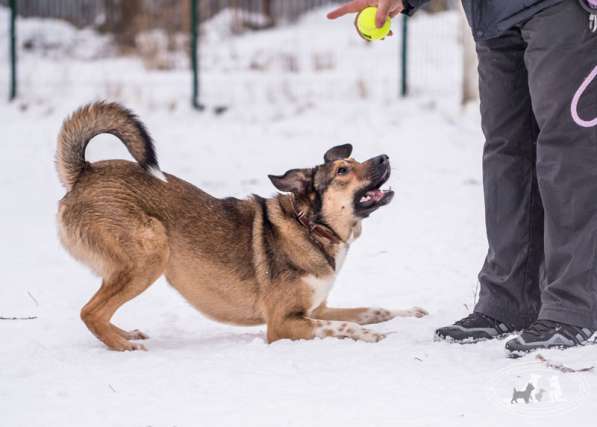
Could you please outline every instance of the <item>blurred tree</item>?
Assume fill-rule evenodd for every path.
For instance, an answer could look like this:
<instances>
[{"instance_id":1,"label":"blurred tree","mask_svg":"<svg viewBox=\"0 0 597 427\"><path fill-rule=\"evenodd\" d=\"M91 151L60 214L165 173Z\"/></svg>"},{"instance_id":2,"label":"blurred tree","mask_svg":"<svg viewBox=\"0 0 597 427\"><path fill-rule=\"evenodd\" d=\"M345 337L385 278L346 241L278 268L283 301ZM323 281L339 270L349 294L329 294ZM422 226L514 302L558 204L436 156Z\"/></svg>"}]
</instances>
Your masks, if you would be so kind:
<instances>
[{"instance_id":1,"label":"blurred tree","mask_svg":"<svg viewBox=\"0 0 597 427\"><path fill-rule=\"evenodd\" d=\"M272 7L272 1L270 0L262 0L262 11L268 22L272 25L274 24L274 19Z\"/></svg>"},{"instance_id":2,"label":"blurred tree","mask_svg":"<svg viewBox=\"0 0 597 427\"><path fill-rule=\"evenodd\" d=\"M255 15L249 14L245 15L242 21L242 27L255 31L267 29L271 28L275 26L275 18L273 13L272 2L271 0L261 0L259 5L261 10L259 10L261 17L256 19Z\"/></svg>"},{"instance_id":3,"label":"blurred tree","mask_svg":"<svg viewBox=\"0 0 597 427\"><path fill-rule=\"evenodd\" d=\"M135 47L135 37L139 29L139 19L142 15L143 4L143 0L104 0L106 9L106 17L105 22L101 25L100 30L113 33L116 41L120 47L126 49Z\"/></svg>"},{"instance_id":4,"label":"blurred tree","mask_svg":"<svg viewBox=\"0 0 597 427\"><path fill-rule=\"evenodd\" d=\"M447 0L435 0L437 1L432 1L425 5L424 9L431 13L435 13L445 11L449 9L450 8L449 1Z\"/></svg>"},{"instance_id":5,"label":"blurred tree","mask_svg":"<svg viewBox=\"0 0 597 427\"><path fill-rule=\"evenodd\" d=\"M477 69L478 63L475 47L475 43L463 9L464 8L460 7L460 28L463 51L463 58L462 103L465 104L471 101L479 98L478 75Z\"/></svg>"}]
</instances>

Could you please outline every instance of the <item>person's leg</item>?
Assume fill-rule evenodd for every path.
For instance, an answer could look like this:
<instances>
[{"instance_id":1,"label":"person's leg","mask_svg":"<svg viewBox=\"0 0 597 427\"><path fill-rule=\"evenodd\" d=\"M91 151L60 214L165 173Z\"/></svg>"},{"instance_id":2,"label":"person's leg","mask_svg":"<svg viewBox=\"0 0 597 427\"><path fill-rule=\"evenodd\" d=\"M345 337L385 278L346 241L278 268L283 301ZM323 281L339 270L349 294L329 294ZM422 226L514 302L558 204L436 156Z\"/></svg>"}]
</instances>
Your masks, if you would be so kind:
<instances>
[{"instance_id":1,"label":"person's leg","mask_svg":"<svg viewBox=\"0 0 597 427\"><path fill-rule=\"evenodd\" d=\"M520 328L525 327L535 319L540 308L539 287L539 269L543 256L543 213L541 200L538 192L535 169L538 128L532 109L524 58L526 46L518 29L512 29L506 36L478 44L482 126L486 140L483 158L483 169L486 225L489 247L487 256L479 276L480 286L479 301L474 310Z\"/></svg>"},{"instance_id":2,"label":"person's leg","mask_svg":"<svg viewBox=\"0 0 597 427\"><path fill-rule=\"evenodd\" d=\"M526 45L518 29L513 29L499 38L477 43L482 126L486 140L483 158L483 173L486 225L489 248L485 262L479 276L480 284L479 302L472 317L435 331L439 338L466 339L491 338L528 325L535 319L539 310L539 294L538 275L543 253L543 215L541 201L538 193L535 170L537 126L532 110L524 59Z\"/></svg>"},{"instance_id":3,"label":"person's leg","mask_svg":"<svg viewBox=\"0 0 597 427\"><path fill-rule=\"evenodd\" d=\"M576 1L568 1L544 10L522 25L522 35L528 46L525 53L525 61L529 76L529 84L533 108L540 130L537 145L537 170L539 187L545 211L545 264L542 285L542 304L539 316L541 328L529 328L538 335L536 342L546 347L549 341L564 346L575 345L585 340L589 333L597 327L597 127L587 127L587 122L597 117L597 80L588 86L578 105L578 113L585 121L575 121L571 107L574 96L581 84L597 65L597 35L589 31L587 14ZM555 340L554 330L560 327L555 324L573 325L568 334ZM522 344L525 338L534 339L531 335L523 333Z\"/></svg>"},{"instance_id":4,"label":"person's leg","mask_svg":"<svg viewBox=\"0 0 597 427\"><path fill-rule=\"evenodd\" d=\"M574 122L571 112L571 102L579 86L597 65L597 35L590 32L588 26L588 14L575 2L564 2L539 14L523 27L523 35L528 44L525 59L529 73L529 79L533 108L541 130L539 135L537 168L540 190L545 208L545 280L542 291L542 307L539 317L593 328L597 326L597 127L583 127ZM583 117L597 118L597 80L587 88L578 108Z\"/></svg>"}]
</instances>

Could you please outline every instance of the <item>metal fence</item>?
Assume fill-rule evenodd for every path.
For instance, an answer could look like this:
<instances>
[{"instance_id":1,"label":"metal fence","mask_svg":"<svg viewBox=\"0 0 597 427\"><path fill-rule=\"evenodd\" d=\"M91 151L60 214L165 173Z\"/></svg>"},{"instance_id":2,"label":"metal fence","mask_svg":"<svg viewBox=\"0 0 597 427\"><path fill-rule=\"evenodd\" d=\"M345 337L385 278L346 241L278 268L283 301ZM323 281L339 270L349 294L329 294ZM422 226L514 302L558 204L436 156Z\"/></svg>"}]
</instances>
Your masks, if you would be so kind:
<instances>
[{"instance_id":1,"label":"metal fence","mask_svg":"<svg viewBox=\"0 0 597 427\"><path fill-rule=\"evenodd\" d=\"M98 17L105 13L104 1L86 0L19 0L17 3L19 15L25 17L44 17L61 19L66 20L80 27L90 26L96 23ZM0 0L0 5L8 7L11 0Z\"/></svg>"},{"instance_id":2,"label":"metal fence","mask_svg":"<svg viewBox=\"0 0 597 427\"><path fill-rule=\"evenodd\" d=\"M144 21L151 21L152 25L162 28L169 28L175 30L184 30L188 29L191 8L191 0L17 0L19 16L28 17L41 17L61 19L68 21L78 27L95 27L111 32L119 29L110 26L119 21L122 14L133 13L138 16L145 17ZM200 0L198 6L198 13L201 19L208 19L222 10L229 8L237 10L239 14L239 19L247 21L257 14L269 17L275 22L295 20L307 11L332 3L339 3L343 0ZM444 10L450 6L450 0L434 1L427 9L433 11ZM8 7L10 0L0 0L0 5Z\"/></svg>"},{"instance_id":3,"label":"metal fence","mask_svg":"<svg viewBox=\"0 0 597 427\"><path fill-rule=\"evenodd\" d=\"M115 30L109 26L111 22L118 22L118 17L125 8L151 18L152 23L157 26L181 29L188 25L189 15L191 4L191 0L18 0L18 15L25 17L41 17L63 19L79 27L100 27L108 31ZM200 0L198 13L203 19L207 19L224 9L231 8L238 10L241 18L247 18L256 14L261 14L271 17L274 21L287 20L292 20L307 11L338 0ZM8 7L10 0L0 0L0 5Z\"/></svg>"},{"instance_id":4,"label":"metal fence","mask_svg":"<svg viewBox=\"0 0 597 427\"><path fill-rule=\"evenodd\" d=\"M340 3L344 0L0 0L0 6L16 5L18 15L24 17L37 17L63 19L78 27L89 27L113 35L116 42L122 46L134 47L136 34L147 30L158 28L173 33L183 32L190 35L193 90L192 103L198 108L198 40L200 23L226 9L234 10L234 25L238 31L263 29L297 19L306 12L333 3ZM407 80L409 68L421 61L430 62L427 58L421 58L422 54L429 52L439 59L445 53L441 48L441 38L454 32L452 28L433 28L423 39L415 34L415 38L407 33L404 20L401 41L401 73L396 77L400 82L402 95L406 95L408 87ZM444 0L432 2L431 11L437 11L456 8L457 0ZM16 66L13 62L13 79L10 93L11 99L16 95ZM431 81L417 65L417 73L411 73L411 80L424 78ZM430 75L436 71L428 70Z\"/></svg>"}]
</instances>

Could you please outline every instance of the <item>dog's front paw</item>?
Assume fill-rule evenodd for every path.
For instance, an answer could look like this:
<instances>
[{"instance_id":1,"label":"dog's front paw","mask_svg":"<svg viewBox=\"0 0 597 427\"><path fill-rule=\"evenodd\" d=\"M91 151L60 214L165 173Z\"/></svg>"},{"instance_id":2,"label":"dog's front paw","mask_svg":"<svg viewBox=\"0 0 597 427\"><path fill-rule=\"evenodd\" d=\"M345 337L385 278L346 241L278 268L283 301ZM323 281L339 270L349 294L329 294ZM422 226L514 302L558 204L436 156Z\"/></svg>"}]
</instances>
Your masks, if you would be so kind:
<instances>
[{"instance_id":1,"label":"dog's front paw","mask_svg":"<svg viewBox=\"0 0 597 427\"><path fill-rule=\"evenodd\" d=\"M400 310L394 310L392 311L393 317L415 317L420 318L425 316L429 314L425 309L416 306L408 309Z\"/></svg>"},{"instance_id":2,"label":"dog's front paw","mask_svg":"<svg viewBox=\"0 0 597 427\"><path fill-rule=\"evenodd\" d=\"M365 329L364 329L361 334L360 333L356 339L359 340L367 342L376 343L382 340L386 337L385 334L375 332Z\"/></svg>"},{"instance_id":3,"label":"dog's front paw","mask_svg":"<svg viewBox=\"0 0 597 427\"><path fill-rule=\"evenodd\" d=\"M426 310L420 307L415 307L417 306L413 307L408 310L411 314L411 316L419 318L426 316L429 314Z\"/></svg>"}]
</instances>

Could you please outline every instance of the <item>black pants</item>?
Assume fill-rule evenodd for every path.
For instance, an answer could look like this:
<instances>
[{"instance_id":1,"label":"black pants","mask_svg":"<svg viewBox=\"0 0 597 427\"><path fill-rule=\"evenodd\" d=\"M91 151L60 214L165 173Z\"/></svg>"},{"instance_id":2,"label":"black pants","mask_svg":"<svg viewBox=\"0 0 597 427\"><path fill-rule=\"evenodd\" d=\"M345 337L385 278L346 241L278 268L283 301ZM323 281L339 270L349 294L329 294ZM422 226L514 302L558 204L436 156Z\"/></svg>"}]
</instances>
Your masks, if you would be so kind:
<instances>
[{"instance_id":1,"label":"black pants","mask_svg":"<svg viewBox=\"0 0 597 427\"><path fill-rule=\"evenodd\" d=\"M522 328L538 318L597 329L597 126L589 127L586 122L597 117L597 78L585 91L578 104L578 112L585 125L573 119L571 104L575 93L597 65L597 35L589 32L588 15L576 1L568 0L546 9L498 38L477 43L479 62L482 126L486 141L483 158L486 223L489 250L479 277L481 285L479 300L475 310Z\"/></svg>"}]
</instances>

